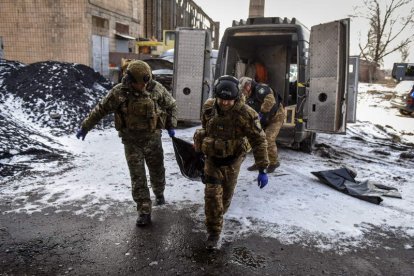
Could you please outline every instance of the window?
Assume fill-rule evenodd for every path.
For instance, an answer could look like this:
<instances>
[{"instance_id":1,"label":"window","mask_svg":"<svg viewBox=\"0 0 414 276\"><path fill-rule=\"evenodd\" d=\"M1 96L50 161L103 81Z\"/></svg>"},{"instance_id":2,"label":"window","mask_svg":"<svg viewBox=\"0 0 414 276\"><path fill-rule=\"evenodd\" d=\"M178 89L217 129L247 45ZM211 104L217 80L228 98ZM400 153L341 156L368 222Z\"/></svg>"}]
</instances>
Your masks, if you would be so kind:
<instances>
[{"instance_id":1,"label":"window","mask_svg":"<svg viewBox=\"0 0 414 276\"><path fill-rule=\"evenodd\" d=\"M127 34L128 36L129 32L129 25L127 25L120 23L116 22L116 24L115 28L116 32L122 34Z\"/></svg>"},{"instance_id":2,"label":"window","mask_svg":"<svg viewBox=\"0 0 414 276\"><path fill-rule=\"evenodd\" d=\"M414 77L414 64L407 64L405 75L406 76L410 77Z\"/></svg>"},{"instance_id":3,"label":"window","mask_svg":"<svg viewBox=\"0 0 414 276\"><path fill-rule=\"evenodd\" d=\"M295 82L297 79L298 69L297 64L290 64L289 75L289 82Z\"/></svg>"},{"instance_id":4,"label":"window","mask_svg":"<svg viewBox=\"0 0 414 276\"><path fill-rule=\"evenodd\" d=\"M104 29L108 29L109 27L109 23L107 19L95 16L92 16L92 22L93 26Z\"/></svg>"}]
</instances>

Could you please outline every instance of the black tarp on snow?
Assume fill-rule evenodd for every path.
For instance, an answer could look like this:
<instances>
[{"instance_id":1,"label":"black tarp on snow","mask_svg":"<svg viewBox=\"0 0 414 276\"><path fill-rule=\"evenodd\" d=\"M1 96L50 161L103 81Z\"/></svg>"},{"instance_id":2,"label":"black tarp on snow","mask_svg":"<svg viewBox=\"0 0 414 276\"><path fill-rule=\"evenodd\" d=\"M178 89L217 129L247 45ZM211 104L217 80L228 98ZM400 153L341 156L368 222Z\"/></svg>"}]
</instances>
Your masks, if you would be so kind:
<instances>
[{"instance_id":1,"label":"black tarp on snow","mask_svg":"<svg viewBox=\"0 0 414 276\"><path fill-rule=\"evenodd\" d=\"M340 168L342 169L328 170L329 171L310 172L314 175L318 177L321 182L337 190L349 195L372 203L379 204L384 200L380 196L385 196L398 198L402 198L401 195L396 188L390 187L367 180L360 182L355 181L356 173L346 168Z\"/></svg>"},{"instance_id":2,"label":"black tarp on snow","mask_svg":"<svg viewBox=\"0 0 414 276\"><path fill-rule=\"evenodd\" d=\"M194 148L192 143L183 140L179 138L173 137L172 139L176 160L179 166L182 175L190 179L195 180L201 180L203 175L204 161L203 156L200 154L195 152Z\"/></svg>"}]
</instances>

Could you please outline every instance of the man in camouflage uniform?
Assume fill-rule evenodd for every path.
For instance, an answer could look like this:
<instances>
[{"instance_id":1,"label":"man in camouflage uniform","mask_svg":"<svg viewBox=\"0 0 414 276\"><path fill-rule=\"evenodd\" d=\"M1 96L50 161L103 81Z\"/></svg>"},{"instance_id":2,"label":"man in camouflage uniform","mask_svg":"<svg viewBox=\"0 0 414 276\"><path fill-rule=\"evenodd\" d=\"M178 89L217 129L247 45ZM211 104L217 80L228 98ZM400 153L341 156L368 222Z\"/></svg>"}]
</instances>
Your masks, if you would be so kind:
<instances>
[{"instance_id":1,"label":"man in camouflage uniform","mask_svg":"<svg viewBox=\"0 0 414 276\"><path fill-rule=\"evenodd\" d=\"M245 98L246 104L253 108L259 115L262 126L266 134L268 148L267 149L268 152L269 166L267 170L268 173L274 172L276 168L280 166L280 162L278 159L278 154L277 150L276 139L283 124L285 117L285 111L278 94L275 99L274 91L267 85L262 83L258 83L250 78L248 77L241 77L239 81L240 83L239 87ZM250 171L258 170L257 164L254 164L247 169Z\"/></svg>"},{"instance_id":2,"label":"man in camouflage uniform","mask_svg":"<svg viewBox=\"0 0 414 276\"><path fill-rule=\"evenodd\" d=\"M258 186L262 189L268 181L265 170L268 166L266 137L262 129L256 112L240 100L240 94L238 86L238 80L232 76L222 76L215 82L214 91L215 98L208 99L203 105L202 116L202 129L195 130L194 139L195 150L203 153L205 157L205 162L203 182L205 183L205 211L208 236L206 245L209 250L216 247L221 233L223 222L223 216L229 208L237 180L241 165L245 157L250 142L259 171Z\"/></svg>"},{"instance_id":3,"label":"man in camouflage uniform","mask_svg":"<svg viewBox=\"0 0 414 276\"><path fill-rule=\"evenodd\" d=\"M144 226L151 222L151 213L152 203L146 177L145 162L148 166L152 190L156 197L157 205L164 204L165 172L163 150L161 140L161 129L166 128L171 138L175 135L174 129L177 123L177 110L175 100L167 90L159 83L152 79L151 69L148 64L139 60L130 62L121 83L112 88L106 96L99 102L82 123L76 136L83 140L88 132L106 115L110 113L115 113L115 127L124 144L125 154L130 173L132 188L132 196L137 205L137 209L139 216L137 220L137 226Z\"/></svg>"}]
</instances>

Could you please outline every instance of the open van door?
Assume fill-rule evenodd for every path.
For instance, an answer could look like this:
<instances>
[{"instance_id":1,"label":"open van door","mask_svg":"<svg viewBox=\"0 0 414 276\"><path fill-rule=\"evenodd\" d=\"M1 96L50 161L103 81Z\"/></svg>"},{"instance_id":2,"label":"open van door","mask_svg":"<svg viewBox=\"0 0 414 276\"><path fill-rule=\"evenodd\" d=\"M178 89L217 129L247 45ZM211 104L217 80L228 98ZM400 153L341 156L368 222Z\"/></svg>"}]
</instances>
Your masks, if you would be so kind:
<instances>
[{"instance_id":1,"label":"open van door","mask_svg":"<svg viewBox=\"0 0 414 276\"><path fill-rule=\"evenodd\" d=\"M172 95L176 100L178 111L178 120L185 121L199 121L201 117L202 104L208 99L210 90L211 77L210 68L211 36L208 30L187 28L177 28L174 49L174 66L173 91Z\"/></svg>"},{"instance_id":2,"label":"open van door","mask_svg":"<svg viewBox=\"0 0 414 276\"><path fill-rule=\"evenodd\" d=\"M346 122L348 79L349 33L350 20L348 18L332 22L318 25L311 27L310 43L309 74L310 85L308 89L307 106L307 120L306 129L317 132L334 133L346 133Z\"/></svg>"}]
</instances>

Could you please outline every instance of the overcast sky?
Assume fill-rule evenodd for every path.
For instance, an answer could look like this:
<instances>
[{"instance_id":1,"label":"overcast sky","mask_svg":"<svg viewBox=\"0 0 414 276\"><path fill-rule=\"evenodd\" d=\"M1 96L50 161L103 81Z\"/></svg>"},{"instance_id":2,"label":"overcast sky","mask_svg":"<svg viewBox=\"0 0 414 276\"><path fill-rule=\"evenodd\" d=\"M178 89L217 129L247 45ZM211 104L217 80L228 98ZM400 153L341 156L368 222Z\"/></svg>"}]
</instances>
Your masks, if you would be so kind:
<instances>
[{"instance_id":1,"label":"overcast sky","mask_svg":"<svg viewBox=\"0 0 414 276\"><path fill-rule=\"evenodd\" d=\"M292 0L288 1L272 0L266 0L265 5L265 16L285 17L290 18L294 17L310 28L313 25L349 17L354 11L353 7L364 4L362 0ZM233 20L246 19L248 15L249 0L194 0L214 21L220 21L220 38L223 34L225 29L231 26ZM358 45L359 41L366 39L368 25L367 21L360 19L353 19L351 22L350 55L359 55ZM384 63L385 68L392 68L393 62L399 62L401 58L400 54L398 53L385 58ZM411 53L408 62L414 62L414 42L411 46ZM379 0L384 6L387 0ZM410 6L414 5L413 0ZM411 30L411 34L414 30Z\"/></svg>"}]
</instances>

